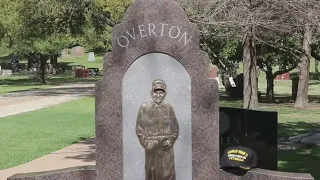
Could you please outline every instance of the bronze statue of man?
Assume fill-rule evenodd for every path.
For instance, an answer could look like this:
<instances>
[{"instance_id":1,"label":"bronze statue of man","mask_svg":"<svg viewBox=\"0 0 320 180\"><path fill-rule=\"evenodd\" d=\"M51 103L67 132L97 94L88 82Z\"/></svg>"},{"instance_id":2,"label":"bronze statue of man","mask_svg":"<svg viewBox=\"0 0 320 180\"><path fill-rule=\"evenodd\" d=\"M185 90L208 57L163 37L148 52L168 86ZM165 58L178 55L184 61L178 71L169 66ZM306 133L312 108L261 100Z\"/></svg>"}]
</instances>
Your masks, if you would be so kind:
<instances>
[{"instance_id":1,"label":"bronze statue of man","mask_svg":"<svg viewBox=\"0 0 320 180\"><path fill-rule=\"evenodd\" d=\"M175 114L173 107L169 104L162 103L166 95L166 85L164 81L160 80L155 80L152 84L152 88L151 95L153 100L143 103L140 108L138 114L136 126L136 133L141 144L145 150L145 166L146 180L175 180L174 150L173 146L178 136L179 132L179 126Z\"/></svg>"}]
</instances>

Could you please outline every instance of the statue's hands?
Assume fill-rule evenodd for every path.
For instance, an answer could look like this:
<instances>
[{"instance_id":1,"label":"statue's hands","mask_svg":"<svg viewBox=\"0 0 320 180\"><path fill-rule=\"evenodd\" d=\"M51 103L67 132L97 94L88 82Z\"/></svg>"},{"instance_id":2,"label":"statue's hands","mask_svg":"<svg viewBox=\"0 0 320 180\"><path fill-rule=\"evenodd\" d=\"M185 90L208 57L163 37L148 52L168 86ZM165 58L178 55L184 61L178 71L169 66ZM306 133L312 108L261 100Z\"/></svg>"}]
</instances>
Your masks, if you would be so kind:
<instances>
[{"instance_id":1,"label":"statue's hands","mask_svg":"<svg viewBox=\"0 0 320 180\"><path fill-rule=\"evenodd\" d=\"M172 145L171 141L167 140L166 139L163 143L163 147L166 151L170 149Z\"/></svg>"}]
</instances>

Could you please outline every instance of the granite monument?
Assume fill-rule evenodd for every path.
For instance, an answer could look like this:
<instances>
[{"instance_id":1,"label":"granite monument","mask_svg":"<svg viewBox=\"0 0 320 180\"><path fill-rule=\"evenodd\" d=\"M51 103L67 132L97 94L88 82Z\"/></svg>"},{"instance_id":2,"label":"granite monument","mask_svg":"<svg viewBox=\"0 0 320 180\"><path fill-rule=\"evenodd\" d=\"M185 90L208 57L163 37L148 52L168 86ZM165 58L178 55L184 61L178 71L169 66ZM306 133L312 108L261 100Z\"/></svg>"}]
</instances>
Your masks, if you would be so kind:
<instances>
[{"instance_id":1,"label":"granite monument","mask_svg":"<svg viewBox=\"0 0 320 180\"><path fill-rule=\"evenodd\" d=\"M250 110L239 108L223 107L219 108L220 149L220 157L226 148L233 146L241 145L249 148L253 150L258 156L258 167L269 170L277 170L278 152L277 154L278 128L278 117L277 112Z\"/></svg>"}]
</instances>

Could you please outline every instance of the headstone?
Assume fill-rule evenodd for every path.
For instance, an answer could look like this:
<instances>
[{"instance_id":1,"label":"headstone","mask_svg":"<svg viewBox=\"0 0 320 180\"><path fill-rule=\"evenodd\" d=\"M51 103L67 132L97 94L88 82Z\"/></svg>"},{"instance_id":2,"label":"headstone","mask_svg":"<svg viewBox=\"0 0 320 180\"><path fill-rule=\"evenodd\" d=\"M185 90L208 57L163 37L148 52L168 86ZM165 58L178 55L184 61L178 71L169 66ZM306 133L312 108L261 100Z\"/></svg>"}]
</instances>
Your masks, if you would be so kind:
<instances>
[{"instance_id":1,"label":"headstone","mask_svg":"<svg viewBox=\"0 0 320 180\"><path fill-rule=\"evenodd\" d=\"M220 107L219 117L220 141L220 157L226 148L233 146L241 145L249 148L255 151L258 157L258 167L261 168L271 170L277 170L277 159L278 161L277 144L278 139L277 136L278 129L277 126L278 120L277 112L261 111L252 110L248 110L240 108Z\"/></svg>"},{"instance_id":2,"label":"headstone","mask_svg":"<svg viewBox=\"0 0 320 180\"><path fill-rule=\"evenodd\" d=\"M233 65L235 69L239 69L239 63L235 62L237 63L233 63Z\"/></svg>"},{"instance_id":3,"label":"headstone","mask_svg":"<svg viewBox=\"0 0 320 180\"><path fill-rule=\"evenodd\" d=\"M89 52L89 56L88 61L92 61L91 62L95 61L95 57L94 52Z\"/></svg>"},{"instance_id":4,"label":"headstone","mask_svg":"<svg viewBox=\"0 0 320 180\"><path fill-rule=\"evenodd\" d=\"M69 49L63 49L61 53L61 56L64 57L69 55Z\"/></svg>"},{"instance_id":5,"label":"headstone","mask_svg":"<svg viewBox=\"0 0 320 180\"><path fill-rule=\"evenodd\" d=\"M213 79L217 77L218 77L218 68L215 66L214 65L211 69L210 76L210 78L214 78Z\"/></svg>"},{"instance_id":6,"label":"headstone","mask_svg":"<svg viewBox=\"0 0 320 180\"><path fill-rule=\"evenodd\" d=\"M276 76L276 80L290 80L291 79L290 74L290 72L289 72Z\"/></svg>"},{"instance_id":7,"label":"headstone","mask_svg":"<svg viewBox=\"0 0 320 180\"><path fill-rule=\"evenodd\" d=\"M213 65L212 65L209 77L211 78L209 79L214 79L218 82L218 86L220 86L220 82L218 74L218 70L217 66Z\"/></svg>"},{"instance_id":8,"label":"headstone","mask_svg":"<svg viewBox=\"0 0 320 180\"><path fill-rule=\"evenodd\" d=\"M89 74L91 76L95 76L99 75L99 69L97 68L88 68Z\"/></svg>"},{"instance_id":9,"label":"headstone","mask_svg":"<svg viewBox=\"0 0 320 180\"><path fill-rule=\"evenodd\" d=\"M12 73L18 73L19 71L19 59L17 54L13 53L11 59L11 67Z\"/></svg>"},{"instance_id":10,"label":"headstone","mask_svg":"<svg viewBox=\"0 0 320 180\"><path fill-rule=\"evenodd\" d=\"M75 56L83 56L84 54L84 48L80 46L75 46L77 47L73 47L72 50L72 55Z\"/></svg>"},{"instance_id":11,"label":"headstone","mask_svg":"<svg viewBox=\"0 0 320 180\"><path fill-rule=\"evenodd\" d=\"M2 69L2 74L0 75L5 76L11 76L12 74L12 70L4 69Z\"/></svg>"},{"instance_id":12,"label":"headstone","mask_svg":"<svg viewBox=\"0 0 320 180\"><path fill-rule=\"evenodd\" d=\"M175 0L140 0L131 5L124 16L123 22L113 28L112 37L112 52L105 56L103 78L96 85L96 164L95 169L82 167L42 173L18 175L9 178L9 180L43 180L47 179L68 180L149 180L155 179L164 180L195 180L232 178L232 174L220 172L219 161L218 86L216 82L208 78L209 70L209 56L200 50L199 31L196 25L191 23L180 5ZM258 172L251 179L261 179L260 176L270 179L276 176ZM283 180L290 180L287 175L279 173L277 177L281 176Z\"/></svg>"}]
</instances>

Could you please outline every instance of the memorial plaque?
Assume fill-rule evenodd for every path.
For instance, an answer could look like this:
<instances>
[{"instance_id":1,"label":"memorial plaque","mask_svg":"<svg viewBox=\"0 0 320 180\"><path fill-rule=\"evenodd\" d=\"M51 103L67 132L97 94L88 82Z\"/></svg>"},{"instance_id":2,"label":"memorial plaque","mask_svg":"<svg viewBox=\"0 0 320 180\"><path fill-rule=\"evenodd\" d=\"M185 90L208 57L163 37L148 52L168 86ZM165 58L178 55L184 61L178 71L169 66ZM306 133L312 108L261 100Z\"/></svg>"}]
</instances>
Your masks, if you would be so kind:
<instances>
[{"instance_id":1,"label":"memorial plaque","mask_svg":"<svg viewBox=\"0 0 320 180\"><path fill-rule=\"evenodd\" d=\"M133 176L137 179L145 179L145 163L148 162L148 157L145 158L146 152L145 148L140 144L136 134L137 126L142 127L139 131L143 131L150 128L137 124L138 115L145 117L139 119L159 119L155 122L167 119L171 121L164 123L169 123L177 120L179 128L177 129L178 133L177 139L173 144L174 153L172 156L172 167L174 163L174 172L176 179L192 180L192 152L191 121L191 81L188 73L179 61L168 55L161 53L150 53L138 58L129 68L124 76L123 85L123 136L124 170L124 179L132 179ZM139 109L144 112L156 111L157 108L150 110L144 110L149 108L144 106L154 107L156 105L152 99L153 83L156 79L161 79L165 84L165 95L163 103L167 106L172 108L173 113L168 113L162 117L157 117L147 114L148 115L141 114ZM162 147L158 146L160 153L167 154L166 151L161 151ZM158 143L158 140L150 140L149 143ZM158 134L159 138L161 133L152 131L151 133ZM161 159L160 154L158 161L161 162L166 156ZM175 117L172 117L168 114L174 114ZM171 165L163 164L167 167ZM151 162L155 162L152 158Z\"/></svg>"},{"instance_id":2,"label":"memorial plaque","mask_svg":"<svg viewBox=\"0 0 320 180\"><path fill-rule=\"evenodd\" d=\"M250 148L255 151L258 157L258 167L261 168L271 170L277 170L277 162L278 158L277 147L277 116L278 118L277 112L261 111L249 110L238 108L220 107L219 121L220 129L220 157L225 149L231 146L235 146L240 145Z\"/></svg>"}]
</instances>

